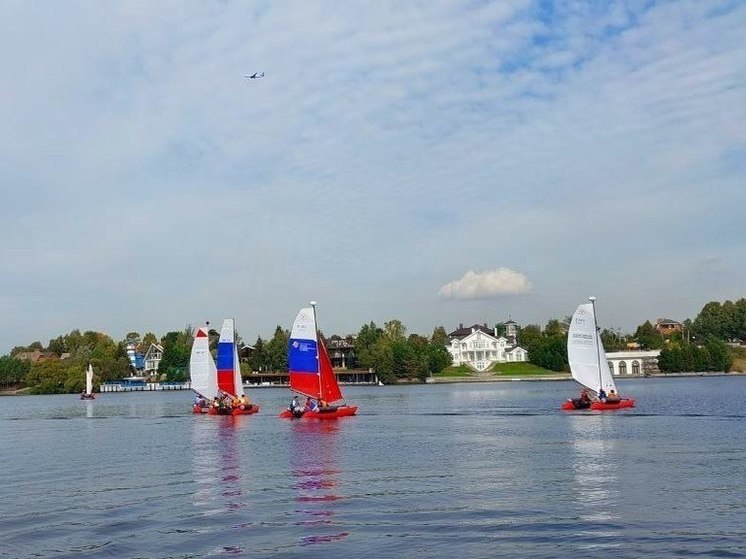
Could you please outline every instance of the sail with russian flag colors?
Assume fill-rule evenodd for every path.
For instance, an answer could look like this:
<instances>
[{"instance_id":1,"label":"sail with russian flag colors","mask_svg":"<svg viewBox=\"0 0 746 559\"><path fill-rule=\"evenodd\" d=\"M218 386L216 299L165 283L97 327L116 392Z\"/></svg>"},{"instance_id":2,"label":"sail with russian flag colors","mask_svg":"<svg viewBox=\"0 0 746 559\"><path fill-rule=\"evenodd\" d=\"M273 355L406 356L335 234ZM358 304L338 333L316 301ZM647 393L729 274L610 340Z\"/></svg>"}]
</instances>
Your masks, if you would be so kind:
<instances>
[{"instance_id":1,"label":"sail with russian flag colors","mask_svg":"<svg viewBox=\"0 0 746 559\"><path fill-rule=\"evenodd\" d=\"M233 319L224 319L217 347L217 381L219 390L234 396L238 396L243 395L243 390L238 357L235 339L235 325Z\"/></svg>"},{"instance_id":2,"label":"sail with russian flag colors","mask_svg":"<svg viewBox=\"0 0 746 559\"><path fill-rule=\"evenodd\" d=\"M196 330L190 357L190 368L191 388L196 392L207 399L211 399L218 395L217 372L216 367L209 348L209 340L208 331L206 327L201 327Z\"/></svg>"},{"instance_id":3,"label":"sail with russian flag colors","mask_svg":"<svg viewBox=\"0 0 746 559\"><path fill-rule=\"evenodd\" d=\"M304 395L314 398L322 398L319 371L319 365L318 344L315 318L313 308L305 307L300 310L293 324L290 336L288 353L290 384L291 389Z\"/></svg>"}]
</instances>

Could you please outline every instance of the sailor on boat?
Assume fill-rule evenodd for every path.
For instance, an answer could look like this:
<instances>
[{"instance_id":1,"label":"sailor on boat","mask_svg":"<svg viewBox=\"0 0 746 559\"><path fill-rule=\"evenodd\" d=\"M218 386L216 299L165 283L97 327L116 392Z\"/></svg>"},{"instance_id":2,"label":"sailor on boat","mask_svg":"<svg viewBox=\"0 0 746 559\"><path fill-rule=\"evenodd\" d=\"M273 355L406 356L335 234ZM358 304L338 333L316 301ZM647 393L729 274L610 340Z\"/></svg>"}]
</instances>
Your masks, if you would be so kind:
<instances>
[{"instance_id":1,"label":"sailor on boat","mask_svg":"<svg viewBox=\"0 0 746 559\"><path fill-rule=\"evenodd\" d=\"M288 408L288 409L294 417L299 418L304 414L305 410L300 404L297 396L294 395Z\"/></svg>"},{"instance_id":2,"label":"sailor on boat","mask_svg":"<svg viewBox=\"0 0 746 559\"><path fill-rule=\"evenodd\" d=\"M307 399L304 407L305 411L316 411L320 410L318 405L311 397L307 397Z\"/></svg>"},{"instance_id":3,"label":"sailor on boat","mask_svg":"<svg viewBox=\"0 0 746 559\"><path fill-rule=\"evenodd\" d=\"M239 399L239 408L245 410L249 409L253 406L249 398L246 394L243 394Z\"/></svg>"},{"instance_id":4,"label":"sailor on boat","mask_svg":"<svg viewBox=\"0 0 746 559\"><path fill-rule=\"evenodd\" d=\"M616 403L620 401L621 400L618 394L612 389L608 395L606 397L605 401L608 403Z\"/></svg>"}]
</instances>

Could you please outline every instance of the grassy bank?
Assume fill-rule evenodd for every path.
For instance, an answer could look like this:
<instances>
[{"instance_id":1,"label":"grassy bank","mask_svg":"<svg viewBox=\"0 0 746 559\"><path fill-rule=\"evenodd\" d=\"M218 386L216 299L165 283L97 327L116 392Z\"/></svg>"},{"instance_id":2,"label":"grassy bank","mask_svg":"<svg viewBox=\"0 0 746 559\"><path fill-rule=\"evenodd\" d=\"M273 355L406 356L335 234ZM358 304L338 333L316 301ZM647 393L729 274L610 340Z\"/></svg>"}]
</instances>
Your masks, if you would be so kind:
<instances>
[{"instance_id":1,"label":"grassy bank","mask_svg":"<svg viewBox=\"0 0 746 559\"><path fill-rule=\"evenodd\" d=\"M531 363L525 362L518 363L502 363L496 364L489 370L485 372L479 373L468 367L463 365L446 368L440 373L434 376L436 378L481 378L520 377L543 376L541 377L567 375L569 378L569 373L559 373L539 367Z\"/></svg>"},{"instance_id":2,"label":"grassy bank","mask_svg":"<svg viewBox=\"0 0 746 559\"><path fill-rule=\"evenodd\" d=\"M497 363L491 368L491 372L498 375L507 376L526 376L539 375L543 376L563 374L555 371L545 369L528 362L517 362L515 363Z\"/></svg>"}]
</instances>

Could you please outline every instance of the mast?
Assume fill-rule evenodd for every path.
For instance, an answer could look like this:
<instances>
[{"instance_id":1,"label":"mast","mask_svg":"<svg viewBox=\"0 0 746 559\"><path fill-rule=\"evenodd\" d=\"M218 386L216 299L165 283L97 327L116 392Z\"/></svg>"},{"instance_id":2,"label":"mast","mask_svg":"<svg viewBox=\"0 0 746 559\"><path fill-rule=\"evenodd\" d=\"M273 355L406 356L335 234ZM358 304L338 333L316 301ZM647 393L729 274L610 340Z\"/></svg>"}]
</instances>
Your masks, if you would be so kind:
<instances>
[{"instance_id":1,"label":"mast","mask_svg":"<svg viewBox=\"0 0 746 559\"><path fill-rule=\"evenodd\" d=\"M315 301L310 301L309 303L312 307L314 322L314 333L316 338L317 348L317 369L318 389L318 393L322 395L322 390L320 368L321 368L319 356L319 351L318 347L320 342L319 340L317 324L316 308L317 302Z\"/></svg>"},{"instance_id":2,"label":"mast","mask_svg":"<svg viewBox=\"0 0 746 559\"><path fill-rule=\"evenodd\" d=\"M599 389L603 389L602 380L601 365L599 345L599 341L598 326L596 316L595 306L596 296L591 296L588 298L592 305L593 310L594 326L594 342L596 350L598 370L599 380Z\"/></svg>"}]
</instances>

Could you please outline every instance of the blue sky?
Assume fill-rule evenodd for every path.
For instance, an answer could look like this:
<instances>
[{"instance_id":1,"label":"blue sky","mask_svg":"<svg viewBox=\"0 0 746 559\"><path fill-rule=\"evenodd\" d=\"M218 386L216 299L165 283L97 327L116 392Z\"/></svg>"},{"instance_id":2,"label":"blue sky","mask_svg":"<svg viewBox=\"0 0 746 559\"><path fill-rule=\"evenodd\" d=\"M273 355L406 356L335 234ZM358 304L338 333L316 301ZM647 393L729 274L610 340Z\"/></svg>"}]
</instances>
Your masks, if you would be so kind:
<instances>
[{"instance_id":1,"label":"blue sky","mask_svg":"<svg viewBox=\"0 0 746 559\"><path fill-rule=\"evenodd\" d=\"M77 329L103 331L120 340L128 331L163 333L233 316L244 340L270 336L278 323L289 328L298 308L317 299L321 328L327 333L354 333L366 322L399 319L413 332L429 334L435 326L514 319L525 325L567 316L589 295L597 295L601 325L631 331L644 320L694 318L706 302L746 297L746 238L742 227L746 197L746 4L720 1L628 2L469 1L387 2L197 2L193 1L0 3L0 47L4 53L0 102L1 266L0 352ZM254 71L266 71L264 80L245 80Z\"/></svg>"}]
</instances>

